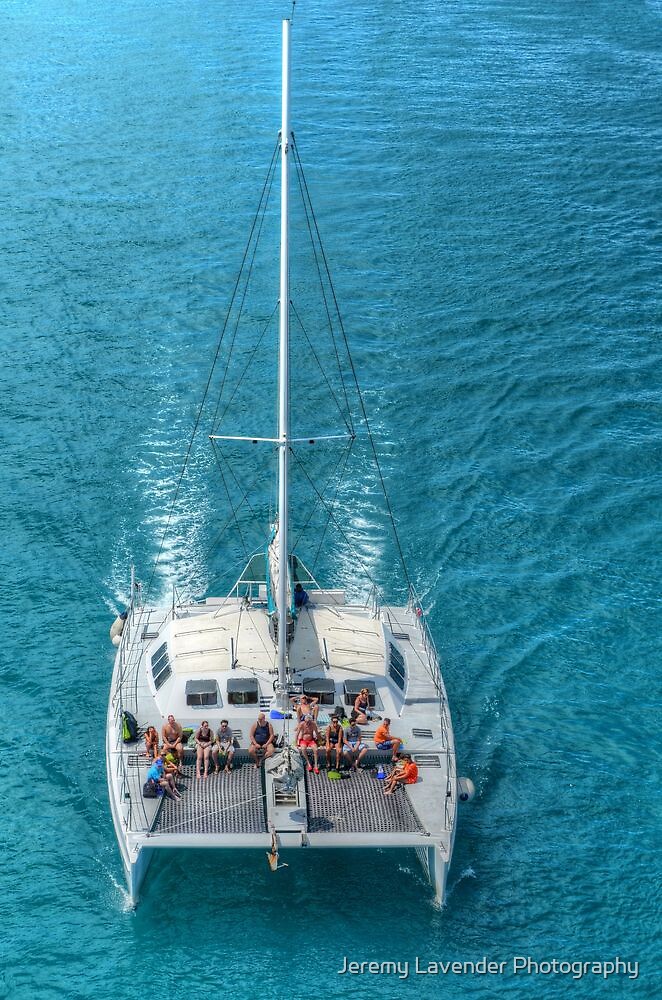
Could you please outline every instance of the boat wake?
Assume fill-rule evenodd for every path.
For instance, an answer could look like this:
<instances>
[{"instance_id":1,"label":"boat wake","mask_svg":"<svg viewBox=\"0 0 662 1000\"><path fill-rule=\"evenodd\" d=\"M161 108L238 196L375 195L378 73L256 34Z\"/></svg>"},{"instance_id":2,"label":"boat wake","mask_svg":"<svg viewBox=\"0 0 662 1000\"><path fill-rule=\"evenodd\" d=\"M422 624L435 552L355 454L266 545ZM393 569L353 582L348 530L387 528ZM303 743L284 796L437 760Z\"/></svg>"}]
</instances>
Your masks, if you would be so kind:
<instances>
[{"instance_id":1,"label":"boat wake","mask_svg":"<svg viewBox=\"0 0 662 1000\"><path fill-rule=\"evenodd\" d=\"M447 889L447 898L449 898L460 884L460 883L469 878L476 879L477 877L475 870L470 866L463 870L453 884Z\"/></svg>"}]
</instances>

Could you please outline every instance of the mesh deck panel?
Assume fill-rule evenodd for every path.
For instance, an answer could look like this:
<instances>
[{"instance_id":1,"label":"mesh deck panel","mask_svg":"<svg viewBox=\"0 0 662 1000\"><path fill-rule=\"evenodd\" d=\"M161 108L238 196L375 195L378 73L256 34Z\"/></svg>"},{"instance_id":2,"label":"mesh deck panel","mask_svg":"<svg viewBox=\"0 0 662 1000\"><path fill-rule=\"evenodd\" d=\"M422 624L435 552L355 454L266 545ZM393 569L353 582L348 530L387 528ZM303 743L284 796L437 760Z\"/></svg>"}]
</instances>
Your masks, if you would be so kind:
<instances>
[{"instance_id":1,"label":"mesh deck panel","mask_svg":"<svg viewBox=\"0 0 662 1000\"><path fill-rule=\"evenodd\" d=\"M382 781L375 779L375 771L366 769L352 772L350 778L343 780L329 780L324 772L319 775L306 773L309 831L316 832L359 833L386 832L424 832L404 789L399 789L392 795L385 795Z\"/></svg>"},{"instance_id":2,"label":"mesh deck panel","mask_svg":"<svg viewBox=\"0 0 662 1000\"><path fill-rule=\"evenodd\" d=\"M183 797L178 802L165 798L154 828L156 831L170 833L261 833L267 830L264 816L261 774L251 765L238 767L230 773L210 774L207 779L196 780L194 764L185 764L183 782L179 782Z\"/></svg>"}]
</instances>

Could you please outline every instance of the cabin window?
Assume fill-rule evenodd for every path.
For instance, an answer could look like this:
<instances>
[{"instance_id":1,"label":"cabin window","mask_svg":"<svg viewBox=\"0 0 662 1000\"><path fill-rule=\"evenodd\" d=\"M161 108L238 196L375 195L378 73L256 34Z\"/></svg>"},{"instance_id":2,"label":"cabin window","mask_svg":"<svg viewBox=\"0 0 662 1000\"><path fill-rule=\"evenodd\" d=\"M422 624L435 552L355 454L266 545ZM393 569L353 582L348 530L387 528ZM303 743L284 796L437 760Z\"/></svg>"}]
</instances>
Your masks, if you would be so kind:
<instances>
[{"instance_id":1,"label":"cabin window","mask_svg":"<svg viewBox=\"0 0 662 1000\"><path fill-rule=\"evenodd\" d=\"M405 678L406 674L404 658L397 648L391 643L389 643L390 648L389 665L389 675L394 682L400 689L404 691L405 685Z\"/></svg>"},{"instance_id":2,"label":"cabin window","mask_svg":"<svg viewBox=\"0 0 662 1000\"><path fill-rule=\"evenodd\" d=\"M167 643L163 643L159 648L151 657L151 664L153 680L157 691L171 675L172 671L169 660Z\"/></svg>"},{"instance_id":3,"label":"cabin window","mask_svg":"<svg viewBox=\"0 0 662 1000\"><path fill-rule=\"evenodd\" d=\"M216 706L219 704L219 697L218 686L215 680L190 680L186 682L186 702L187 706L195 707Z\"/></svg>"},{"instance_id":4,"label":"cabin window","mask_svg":"<svg viewBox=\"0 0 662 1000\"><path fill-rule=\"evenodd\" d=\"M227 686L228 704L237 706L257 704L259 693L257 680L253 678L232 678L227 681Z\"/></svg>"},{"instance_id":5,"label":"cabin window","mask_svg":"<svg viewBox=\"0 0 662 1000\"><path fill-rule=\"evenodd\" d=\"M325 678L309 678L303 682L303 693L308 696L318 698L320 705L335 705L335 685L332 680Z\"/></svg>"}]
</instances>

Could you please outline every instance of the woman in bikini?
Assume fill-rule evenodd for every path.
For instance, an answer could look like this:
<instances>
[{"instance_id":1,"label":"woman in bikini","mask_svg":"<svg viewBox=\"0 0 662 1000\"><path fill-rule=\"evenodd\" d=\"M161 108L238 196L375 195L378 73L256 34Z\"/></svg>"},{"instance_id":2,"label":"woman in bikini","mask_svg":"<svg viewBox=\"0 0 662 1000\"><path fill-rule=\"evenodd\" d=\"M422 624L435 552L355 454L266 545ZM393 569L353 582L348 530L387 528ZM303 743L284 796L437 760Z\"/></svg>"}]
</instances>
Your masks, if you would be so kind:
<instances>
[{"instance_id":1,"label":"woman in bikini","mask_svg":"<svg viewBox=\"0 0 662 1000\"><path fill-rule=\"evenodd\" d=\"M154 726L148 726L144 735L145 745L145 752L147 756L154 760L159 756L159 738L157 730Z\"/></svg>"},{"instance_id":2,"label":"woman in bikini","mask_svg":"<svg viewBox=\"0 0 662 1000\"><path fill-rule=\"evenodd\" d=\"M213 736L211 729L206 721L203 721L195 735L196 751L196 776L199 780L201 776L200 771L201 765L204 761L204 778L208 777L210 755L212 746Z\"/></svg>"},{"instance_id":3,"label":"woman in bikini","mask_svg":"<svg viewBox=\"0 0 662 1000\"><path fill-rule=\"evenodd\" d=\"M327 769L331 770L333 766L332 762L335 755L335 769L340 770L343 755L344 741L343 730L338 718L334 715L326 732L326 741L325 745Z\"/></svg>"},{"instance_id":4,"label":"woman in bikini","mask_svg":"<svg viewBox=\"0 0 662 1000\"><path fill-rule=\"evenodd\" d=\"M370 700L368 688L363 688L357 697L354 704L354 711L356 714L356 722L360 725L366 725L373 716L370 710Z\"/></svg>"}]
</instances>

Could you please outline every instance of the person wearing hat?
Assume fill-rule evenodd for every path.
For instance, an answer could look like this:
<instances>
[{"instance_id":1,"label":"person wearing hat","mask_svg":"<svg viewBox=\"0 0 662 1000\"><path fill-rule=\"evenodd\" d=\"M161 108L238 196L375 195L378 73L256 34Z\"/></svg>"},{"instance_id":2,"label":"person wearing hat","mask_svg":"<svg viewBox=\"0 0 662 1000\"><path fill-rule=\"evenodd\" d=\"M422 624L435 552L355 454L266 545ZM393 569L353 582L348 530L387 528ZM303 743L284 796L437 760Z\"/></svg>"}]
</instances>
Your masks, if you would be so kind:
<instances>
[{"instance_id":1,"label":"person wearing hat","mask_svg":"<svg viewBox=\"0 0 662 1000\"><path fill-rule=\"evenodd\" d=\"M175 785L174 778L172 775L165 775L164 768L163 758L158 756L147 772L147 781L152 780L162 788L167 797L174 799L179 799L182 797Z\"/></svg>"}]
</instances>

